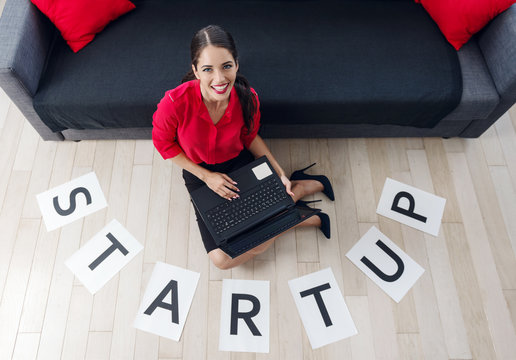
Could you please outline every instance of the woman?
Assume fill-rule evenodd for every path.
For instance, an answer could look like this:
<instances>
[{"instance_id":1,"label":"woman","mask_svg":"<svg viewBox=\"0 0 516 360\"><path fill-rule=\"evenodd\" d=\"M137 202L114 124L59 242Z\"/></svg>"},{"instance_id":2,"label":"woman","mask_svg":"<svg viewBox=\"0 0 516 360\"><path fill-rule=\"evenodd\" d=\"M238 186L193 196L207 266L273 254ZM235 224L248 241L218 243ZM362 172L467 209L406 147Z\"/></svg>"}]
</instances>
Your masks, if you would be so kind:
<instances>
[{"instance_id":1,"label":"woman","mask_svg":"<svg viewBox=\"0 0 516 360\"><path fill-rule=\"evenodd\" d=\"M232 36L226 31L217 26L211 25L197 32L192 40L191 47L192 70L185 76L181 85L174 89L166 92L153 117L153 143L164 159L170 159L183 169L183 177L189 193L205 184L216 193L229 201L239 197L238 185L226 174L265 154L285 186L287 192L299 206L307 206L305 202L299 201L303 197L322 190L333 201L333 192L326 176L313 176L303 173L305 169L294 172L289 180L258 133L260 122L259 100L257 94L249 85L246 79L238 73L239 66L237 53ZM267 249L276 238L271 239L233 259L218 248L199 214L195 209L201 236L209 256L214 265L222 269L228 269L241 264ZM330 226L328 215L319 212L298 225L301 226L318 226L329 239Z\"/></svg>"}]
</instances>

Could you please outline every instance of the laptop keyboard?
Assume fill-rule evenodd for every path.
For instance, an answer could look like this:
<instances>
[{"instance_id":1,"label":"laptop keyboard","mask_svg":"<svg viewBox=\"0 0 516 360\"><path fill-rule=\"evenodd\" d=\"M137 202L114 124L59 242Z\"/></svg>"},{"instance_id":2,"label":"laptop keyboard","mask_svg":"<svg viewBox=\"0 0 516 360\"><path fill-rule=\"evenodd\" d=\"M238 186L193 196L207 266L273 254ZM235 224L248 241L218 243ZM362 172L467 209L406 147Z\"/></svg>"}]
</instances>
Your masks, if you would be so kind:
<instances>
[{"instance_id":1,"label":"laptop keyboard","mask_svg":"<svg viewBox=\"0 0 516 360\"><path fill-rule=\"evenodd\" d=\"M265 211L272 206L287 198L288 196L283 188L285 186L279 183L276 178L272 178L251 189L244 194L240 194L240 198L235 199L231 201L227 201L213 208L206 212L207 219L218 234L228 230L248 219Z\"/></svg>"}]
</instances>

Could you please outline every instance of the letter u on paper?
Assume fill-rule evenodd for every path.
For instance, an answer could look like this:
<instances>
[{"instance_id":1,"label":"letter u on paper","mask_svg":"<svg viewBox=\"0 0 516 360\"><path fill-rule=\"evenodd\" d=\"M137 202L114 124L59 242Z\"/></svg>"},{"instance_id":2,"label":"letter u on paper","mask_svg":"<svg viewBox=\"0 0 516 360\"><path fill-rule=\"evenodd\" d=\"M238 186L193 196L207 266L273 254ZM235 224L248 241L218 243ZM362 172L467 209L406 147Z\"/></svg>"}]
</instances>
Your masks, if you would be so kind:
<instances>
[{"instance_id":1,"label":"letter u on paper","mask_svg":"<svg viewBox=\"0 0 516 360\"><path fill-rule=\"evenodd\" d=\"M353 246L346 255L353 263L394 300L398 302L402 299L423 273L424 269L412 259L374 226Z\"/></svg>"}]
</instances>

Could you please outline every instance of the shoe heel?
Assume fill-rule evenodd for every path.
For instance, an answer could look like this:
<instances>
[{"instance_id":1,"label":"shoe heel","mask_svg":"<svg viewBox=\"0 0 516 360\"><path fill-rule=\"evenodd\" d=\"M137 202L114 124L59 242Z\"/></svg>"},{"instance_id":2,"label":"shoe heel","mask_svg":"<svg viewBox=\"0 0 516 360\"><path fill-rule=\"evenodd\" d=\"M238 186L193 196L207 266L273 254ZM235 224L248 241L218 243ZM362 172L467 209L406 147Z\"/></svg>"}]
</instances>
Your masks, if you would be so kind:
<instances>
[{"instance_id":1,"label":"shoe heel","mask_svg":"<svg viewBox=\"0 0 516 360\"><path fill-rule=\"evenodd\" d=\"M297 203L302 204L300 205L307 206L308 204L315 203L323 201L322 200L318 199L320 200L312 200L308 201L298 200Z\"/></svg>"},{"instance_id":2,"label":"shoe heel","mask_svg":"<svg viewBox=\"0 0 516 360\"><path fill-rule=\"evenodd\" d=\"M317 163L314 163L302 169L297 170L292 173L290 179L294 178L298 176L302 176L307 175L303 172L306 170L307 170L315 165Z\"/></svg>"},{"instance_id":3,"label":"shoe heel","mask_svg":"<svg viewBox=\"0 0 516 360\"><path fill-rule=\"evenodd\" d=\"M300 172L305 172L303 171L307 170L317 164L315 163L312 164L302 169L298 170Z\"/></svg>"}]
</instances>

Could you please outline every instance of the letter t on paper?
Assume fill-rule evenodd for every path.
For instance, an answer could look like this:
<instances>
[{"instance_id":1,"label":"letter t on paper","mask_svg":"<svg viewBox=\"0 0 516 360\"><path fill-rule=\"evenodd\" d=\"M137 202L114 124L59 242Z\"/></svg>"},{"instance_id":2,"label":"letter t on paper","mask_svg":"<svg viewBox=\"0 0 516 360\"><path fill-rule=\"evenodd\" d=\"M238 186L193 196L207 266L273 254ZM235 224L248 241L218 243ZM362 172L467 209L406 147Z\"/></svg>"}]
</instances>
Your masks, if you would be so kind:
<instances>
[{"instance_id":1,"label":"letter t on paper","mask_svg":"<svg viewBox=\"0 0 516 360\"><path fill-rule=\"evenodd\" d=\"M289 285L306 332L313 350L351 336L357 334L357 330L338 286L331 268L326 269L295 279L289 281Z\"/></svg>"}]
</instances>

